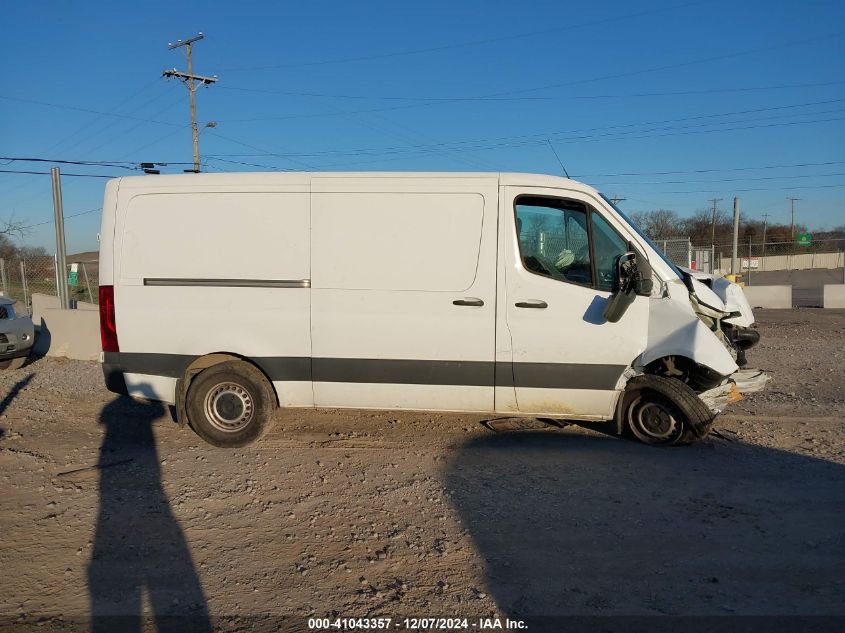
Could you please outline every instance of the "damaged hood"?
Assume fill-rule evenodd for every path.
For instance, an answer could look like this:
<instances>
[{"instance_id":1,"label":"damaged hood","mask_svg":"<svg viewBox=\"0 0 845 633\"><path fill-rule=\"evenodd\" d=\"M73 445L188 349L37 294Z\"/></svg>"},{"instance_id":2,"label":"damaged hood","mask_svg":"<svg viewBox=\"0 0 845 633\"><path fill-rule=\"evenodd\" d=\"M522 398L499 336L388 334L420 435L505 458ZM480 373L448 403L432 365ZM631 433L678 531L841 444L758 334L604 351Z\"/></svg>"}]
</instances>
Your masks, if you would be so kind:
<instances>
[{"instance_id":1,"label":"damaged hood","mask_svg":"<svg viewBox=\"0 0 845 633\"><path fill-rule=\"evenodd\" d=\"M725 322L744 327L750 327L754 322L754 316L750 305L741 287L722 276L680 267L681 271L687 278L700 303L712 309L734 315L725 319Z\"/></svg>"}]
</instances>

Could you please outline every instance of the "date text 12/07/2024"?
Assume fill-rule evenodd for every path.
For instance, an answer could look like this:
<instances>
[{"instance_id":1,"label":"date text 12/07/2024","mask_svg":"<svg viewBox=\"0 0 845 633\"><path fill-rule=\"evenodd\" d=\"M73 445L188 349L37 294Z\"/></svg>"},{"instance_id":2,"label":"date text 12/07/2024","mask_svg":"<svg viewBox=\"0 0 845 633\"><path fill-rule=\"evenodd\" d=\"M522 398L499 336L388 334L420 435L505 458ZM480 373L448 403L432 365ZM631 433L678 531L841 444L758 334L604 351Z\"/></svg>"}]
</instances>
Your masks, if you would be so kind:
<instances>
[{"instance_id":1,"label":"date text 12/07/2024","mask_svg":"<svg viewBox=\"0 0 845 633\"><path fill-rule=\"evenodd\" d=\"M432 630L445 631L472 630L524 630L528 628L525 621L494 617L473 619L469 618L415 617L398 619L382 617L372 618L337 618L308 618L308 629L313 630L388 630L396 628L428 631Z\"/></svg>"}]
</instances>

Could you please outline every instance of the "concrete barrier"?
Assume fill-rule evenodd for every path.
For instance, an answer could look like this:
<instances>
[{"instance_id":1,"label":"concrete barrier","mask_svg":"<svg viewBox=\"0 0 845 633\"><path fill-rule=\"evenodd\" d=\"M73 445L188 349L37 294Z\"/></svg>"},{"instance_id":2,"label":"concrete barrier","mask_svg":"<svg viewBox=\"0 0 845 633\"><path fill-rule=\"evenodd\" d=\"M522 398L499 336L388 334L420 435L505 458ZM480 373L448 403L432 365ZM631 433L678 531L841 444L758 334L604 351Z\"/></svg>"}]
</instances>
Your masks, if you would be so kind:
<instances>
[{"instance_id":1,"label":"concrete barrier","mask_svg":"<svg viewBox=\"0 0 845 633\"><path fill-rule=\"evenodd\" d=\"M37 328L43 316L44 310L51 309L58 309L60 304L57 296L38 293L33 293L31 296L31 311L33 322Z\"/></svg>"},{"instance_id":2,"label":"concrete barrier","mask_svg":"<svg viewBox=\"0 0 845 633\"><path fill-rule=\"evenodd\" d=\"M823 308L845 308L845 284L824 284L823 303Z\"/></svg>"},{"instance_id":3,"label":"concrete barrier","mask_svg":"<svg viewBox=\"0 0 845 633\"><path fill-rule=\"evenodd\" d=\"M99 313L92 310L64 310L56 308L41 309L40 328L35 345L35 353L81 360L99 360L101 345L99 330Z\"/></svg>"},{"instance_id":4,"label":"concrete barrier","mask_svg":"<svg viewBox=\"0 0 845 633\"><path fill-rule=\"evenodd\" d=\"M752 308L765 308L788 309L792 309L792 286L786 285L770 285L768 286L746 286L742 289Z\"/></svg>"}]
</instances>

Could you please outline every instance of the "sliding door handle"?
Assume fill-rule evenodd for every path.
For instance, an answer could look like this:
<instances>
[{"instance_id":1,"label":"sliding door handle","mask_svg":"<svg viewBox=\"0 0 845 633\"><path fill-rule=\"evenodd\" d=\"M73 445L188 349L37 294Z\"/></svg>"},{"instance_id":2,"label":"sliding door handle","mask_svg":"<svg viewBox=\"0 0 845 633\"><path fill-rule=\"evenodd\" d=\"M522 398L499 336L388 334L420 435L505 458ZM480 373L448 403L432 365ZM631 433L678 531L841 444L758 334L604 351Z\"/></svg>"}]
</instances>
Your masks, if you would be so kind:
<instances>
[{"instance_id":1,"label":"sliding door handle","mask_svg":"<svg viewBox=\"0 0 845 633\"><path fill-rule=\"evenodd\" d=\"M467 298L454 300L452 303L457 306L473 306L478 307L484 305L484 301L478 298L468 297Z\"/></svg>"},{"instance_id":2,"label":"sliding door handle","mask_svg":"<svg viewBox=\"0 0 845 633\"><path fill-rule=\"evenodd\" d=\"M519 308L527 308L544 309L548 307L548 305L545 301L539 300L533 300L529 301L518 302L514 305Z\"/></svg>"}]
</instances>

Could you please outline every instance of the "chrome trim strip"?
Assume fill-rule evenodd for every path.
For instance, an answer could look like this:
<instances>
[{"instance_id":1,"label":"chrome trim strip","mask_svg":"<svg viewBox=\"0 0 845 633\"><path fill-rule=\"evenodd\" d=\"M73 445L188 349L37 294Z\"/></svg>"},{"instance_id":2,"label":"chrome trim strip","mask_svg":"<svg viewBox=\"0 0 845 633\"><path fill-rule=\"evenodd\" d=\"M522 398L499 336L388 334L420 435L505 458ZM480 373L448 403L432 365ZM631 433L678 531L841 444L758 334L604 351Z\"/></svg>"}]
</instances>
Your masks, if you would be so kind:
<instances>
[{"instance_id":1,"label":"chrome trim strip","mask_svg":"<svg viewBox=\"0 0 845 633\"><path fill-rule=\"evenodd\" d=\"M168 278L144 278L143 282L144 286L187 286L210 287L240 287L263 288L311 288L311 279L293 280L230 279Z\"/></svg>"}]
</instances>

